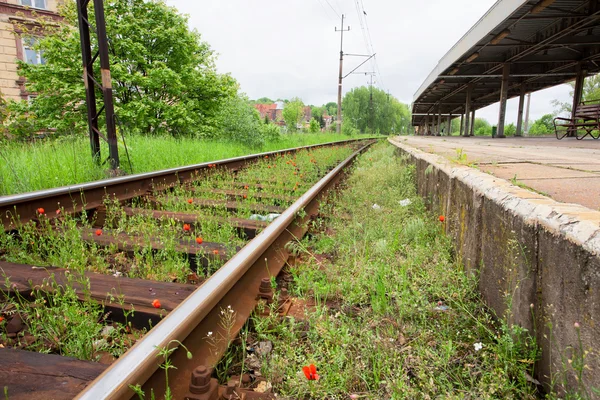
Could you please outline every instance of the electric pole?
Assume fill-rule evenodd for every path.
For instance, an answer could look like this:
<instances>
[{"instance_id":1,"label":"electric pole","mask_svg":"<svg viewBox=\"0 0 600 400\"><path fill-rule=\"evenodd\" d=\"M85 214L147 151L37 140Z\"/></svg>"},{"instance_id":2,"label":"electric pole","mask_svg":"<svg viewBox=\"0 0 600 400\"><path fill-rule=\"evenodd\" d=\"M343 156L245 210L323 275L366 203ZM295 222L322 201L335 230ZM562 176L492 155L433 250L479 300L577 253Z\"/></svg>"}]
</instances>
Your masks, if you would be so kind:
<instances>
[{"instance_id":1,"label":"electric pole","mask_svg":"<svg viewBox=\"0 0 600 400\"><path fill-rule=\"evenodd\" d=\"M365 73L365 75L369 74L370 76L370 82L369 86L370 90L370 101L369 99L370 105L370 118L371 132L373 136L374 134L374 118L373 97L373 79L374 73Z\"/></svg>"},{"instance_id":2,"label":"electric pole","mask_svg":"<svg viewBox=\"0 0 600 400\"><path fill-rule=\"evenodd\" d=\"M336 120L337 128L337 134L341 133L341 111L342 89L342 79L343 79L342 75L343 67L343 32L351 30L349 25L347 29L344 29L344 16L342 13L341 20L341 28L339 31L341 36L340 49L339 77L338 82L338 90L337 113L337 122ZM337 27L335 27L335 31L338 31Z\"/></svg>"}]
</instances>

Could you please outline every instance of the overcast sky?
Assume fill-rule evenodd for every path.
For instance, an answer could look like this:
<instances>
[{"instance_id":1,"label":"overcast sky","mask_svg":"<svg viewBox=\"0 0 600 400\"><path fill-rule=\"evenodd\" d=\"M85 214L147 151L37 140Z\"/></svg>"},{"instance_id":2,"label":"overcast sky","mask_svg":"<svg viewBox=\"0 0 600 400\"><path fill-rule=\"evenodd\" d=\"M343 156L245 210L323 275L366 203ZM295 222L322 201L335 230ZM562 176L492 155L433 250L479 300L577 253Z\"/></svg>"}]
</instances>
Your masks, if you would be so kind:
<instances>
[{"instance_id":1,"label":"overcast sky","mask_svg":"<svg viewBox=\"0 0 600 400\"><path fill-rule=\"evenodd\" d=\"M377 55L377 65L367 63L357 71L365 72L376 71L381 73L375 76L376 85L389 92L401 101L410 104L417 89L443 56L484 14L496 0L284 0L274 1L228 0L211 1L167 0L168 4L189 15L191 27L196 29L218 54L217 67L220 72L229 73L239 81L242 90L253 100L260 97L279 98L299 97L307 104L320 105L330 101L337 101L340 34L333 29L341 26L340 15L345 14L344 27L351 26L351 31L344 33L344 53L365 54L369 52L364 37L370 34L372 46ZM552 99L568 100L570 89L566 84L532 94L531 103L531 119L537 119L545 113L553 112ZM362 74L354 74L343 80L344 93L354 87L368 84L369 77ZM477 116L496 124L498 116L498 104L477 111ZM344 73L350 72L364 58L347 56L344 60ZM508 102L507 117L508 122L516 121L518 98ZM364 10L367 14L364 34L358 16Z\"/></svg>"}]
</instances>

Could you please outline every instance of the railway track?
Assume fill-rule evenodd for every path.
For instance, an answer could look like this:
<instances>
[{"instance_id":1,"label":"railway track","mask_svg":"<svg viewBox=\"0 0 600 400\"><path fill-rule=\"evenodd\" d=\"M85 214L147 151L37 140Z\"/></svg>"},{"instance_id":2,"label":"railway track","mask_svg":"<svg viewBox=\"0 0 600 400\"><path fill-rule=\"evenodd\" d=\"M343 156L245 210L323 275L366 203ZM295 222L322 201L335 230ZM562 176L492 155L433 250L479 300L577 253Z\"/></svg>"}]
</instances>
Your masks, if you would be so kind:
<instances>
[{"instance_id":1,"label":"railway track","mask_svg":"<svg viewBox=\"0 0 600 400\"><path fill-rule=\"evenodd\" d=\"M173 398L207 399L228 398L232 393L245 398L270 398L237 388L221 386L210 376L211 370L230 344L228 340L206 340L217 337L230 337L240 330L259 302L284 304L285 294L276 290L271 283L287 262L289 254L286 244L304 236L310 220L318 211L319 199L343 177L344 169L374 141L347 141L255 155L15 196L0 197L0 210L5 232L0 248L0 268L5 300L0 299L0 330L6 343L18 348L36 347L62 354L60 338L40 340L31 334L41 306L53 305L52 295L70 288L79 301L90 302L102 308L103 324L118 323L127 339L119 339L118 346L128 349L115 362L110 357L102 364L28 351L0 348L0 380L11 398L35 398L126 399L135 395L129 385L139 385L149 399L151 390L159 399L168 388ZM117 340L100 337L91 344L90 355L97 358L96 343ZM66 260L66 268L48 267L51 260ZM176 368L164 373L165 355ZM222 323L224 313L233 313L228 325Z\"/></svg>"}]
</instances>

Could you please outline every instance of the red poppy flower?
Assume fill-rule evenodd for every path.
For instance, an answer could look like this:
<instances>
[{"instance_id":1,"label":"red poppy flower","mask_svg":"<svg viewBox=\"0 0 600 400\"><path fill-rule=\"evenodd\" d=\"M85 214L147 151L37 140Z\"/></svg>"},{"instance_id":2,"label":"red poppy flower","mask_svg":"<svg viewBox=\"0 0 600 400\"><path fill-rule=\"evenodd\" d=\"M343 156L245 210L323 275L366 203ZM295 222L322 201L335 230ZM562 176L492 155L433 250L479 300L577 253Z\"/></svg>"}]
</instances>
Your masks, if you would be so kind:
<instances>
[{"instance_id":1,"label":"red poppy flower","mask_svg":"<svg viewBox=\"0 0 600 400\"><path fill-rule=\"evenodd\" d=\"M59 208L57 211L56 209L56 215L60 215L61 211Z\"/></svg>"},{"instance_id":2,"label":"red poppy flower","mask_svg":"<svg viewBox=\"0 0 600 400\"><path fill-rule=\"evenodd\" d=\"M263 158L268 159L270 157L267 155Z\"/></svg>"},{"instance_id":3,"label":"red poppy flower","mask_svg":"<svg viewBox=\"0 0 600 400\"><path fill-rule=\"evenodd\" d=\"M44 208L41 208L41 207L37 209L37 212L40 214L44 214L45 212Z\"/></svg>"},{"instance_id":4,"label":"red poppy flower","mask_svg":"<svg viewBox=\"0 0 600 400\"><path fill-rule=\"evenodd\" d=\"M158 299L154 299L151 304L155 308L161 308L161 304L159 300Z\"/></svg>"},{"instance_id":5,"label":"red poppy flower","mask_svg":"<svg viewBox=\"0 0 600 400\"><path fill-rule=\"evenodd\" d=\"M439 217L439 221L442 222L446 221L445 220L445 219L444 215L440 215Z\"/></svg>"},{"instance_id":6,"label":"red poppy flower","mask_svg":"<svg viewBox=\"0 0 600 400\"><path fill-rule=\"evenodd\" d=\"M191 228L189 224L184 224L183 226L183 230L187 232L188 230L189 232Z\"/></svg>"},{"instance_id":7,"label":"red poppy flower","mask_svg":"<svg viewBox=\"0 0 600 400\"><path fill-rule=\"evenodd\" d=\"M216 255L220 254L219 253L219 251L220 250L217 249L213 250L213 254Z\"/></svg>"},{"instance_id":8,"label":"red poppy flower","mask_svg":"<svg viewBox=\"0 0 600 400\"><path fill-rule=\"evenodd\" d=\"M0 321L1 323L4 319L4 317L0 316Z\"/></svg>"},{"instance_id":9,"label":"red poppy flower","mask_svg":"<svg viewBox=\"0 0 600 400\"><path fill-rule=\"evenodd\" d=\"M191 198L186 201L190 204L194 203L193 202L193 198L192 200Z\"/></svg>"},{"instance_id":10,"label":"red poppy flower","mask_svg":"<svg viewBox=\"0 0 600 400\"><path fill-rule=\"evenodd\" d=\"M308 380L316 380L318 381L320 377L319 376L316 372L316 367L313 363L308 366L304 366L303 365L302 370L304 374Z\"/></svg>"},{"instance_id":11,"label":"red poppy flower","mask_svg":"<svg viewBox=\"0 0 600 400\"><path fill-rule=\"evenodd\" d=\"M246 199L247 197L246 193L245 195L244 193L243 198Z\"/></svg>"},{"instance_id":12,"label":"red poppy flower","mask_svg":"<svg viewBox=\"0 0 600 400\"><path fill-rule=\"evenodd\" d=\"M203 242L203 241L202 237L197 237L195 240L197 244L202 244Z\"/></svg>"},{"instance_id":13,"label":"red poppy flower","mask_svg":"<svg viewBox=\"0 0 600 400\"><path fill-rule=\"evenodd\" d=\"M100 236L102 235L102 231L101 229L97 229L95 232L96 236Z\"/></svg>"},{"instance_id":14,"label":"red poppy flower","mask_svg":"<svg viewBox=\"0 0 600 400\"><path fill-rule=\"evenodd\" d=\"M246 185L245 184L244 189L248 190L249 188L250 187Z\"/></svg>"}]
</instances>

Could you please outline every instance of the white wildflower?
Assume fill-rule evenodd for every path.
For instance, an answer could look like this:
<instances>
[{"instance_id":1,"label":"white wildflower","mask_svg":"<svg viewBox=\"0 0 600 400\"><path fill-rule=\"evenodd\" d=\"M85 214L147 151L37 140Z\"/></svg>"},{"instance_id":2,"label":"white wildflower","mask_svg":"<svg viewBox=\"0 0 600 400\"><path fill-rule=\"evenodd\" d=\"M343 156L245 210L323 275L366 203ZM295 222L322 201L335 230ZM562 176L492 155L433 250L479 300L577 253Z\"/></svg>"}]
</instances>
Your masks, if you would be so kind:
<instances>
[{"instance_id":1,"label":"white wildflower","mask_svg":"<svg viewBox=\"0 0 600 400\"><path fill-rule=\"evenodd\" d=\"M212 336L213 332L211 331L210 330L207 334L208 337Z\"/></svg>"},{"instance_id":2,"label":"white wildflower","mask_svg":"<svg viewBox=\"0 0 600 400\"><path fill-rule=\"evenodd\" d=\"M474 347L475 351L478 351L482 349L483 345L481 342L477 342L479 343L474 343Z\"/></svg>"}]
</instances>

